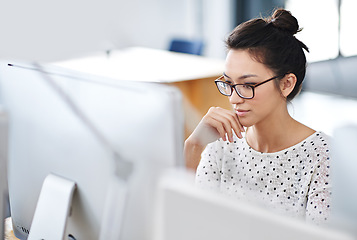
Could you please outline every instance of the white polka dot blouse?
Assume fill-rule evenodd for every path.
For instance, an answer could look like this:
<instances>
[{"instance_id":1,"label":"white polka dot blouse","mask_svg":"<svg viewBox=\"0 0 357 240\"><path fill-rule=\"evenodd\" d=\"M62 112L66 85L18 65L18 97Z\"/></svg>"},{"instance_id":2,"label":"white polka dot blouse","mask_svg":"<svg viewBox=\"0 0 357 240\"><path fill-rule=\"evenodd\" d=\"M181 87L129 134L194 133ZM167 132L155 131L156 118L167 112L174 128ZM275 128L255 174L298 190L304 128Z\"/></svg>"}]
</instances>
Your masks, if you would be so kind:
<instances>
[{"instance_id":1,"label":"white polka dot blouse","mask_svg":"<svg viewBox=\"0 0 357 240\"><path fill-rule=\"evenodd\" d=\"M202 153L202 157L196 172L196 181L197 185L203 188L217 190L230 196L262 204L290 216L307 219L306 221L319 224L325 222L328 218L330 211L330 198L331 194L330 177L330 162L329 137L322 132L316 132L301 142L293 146L281 151L273 153L264 153L256 151L249 146L244 138L242 139L235 138L233 143L220 139L208 145Z\"/></svg>"}]
</instances>

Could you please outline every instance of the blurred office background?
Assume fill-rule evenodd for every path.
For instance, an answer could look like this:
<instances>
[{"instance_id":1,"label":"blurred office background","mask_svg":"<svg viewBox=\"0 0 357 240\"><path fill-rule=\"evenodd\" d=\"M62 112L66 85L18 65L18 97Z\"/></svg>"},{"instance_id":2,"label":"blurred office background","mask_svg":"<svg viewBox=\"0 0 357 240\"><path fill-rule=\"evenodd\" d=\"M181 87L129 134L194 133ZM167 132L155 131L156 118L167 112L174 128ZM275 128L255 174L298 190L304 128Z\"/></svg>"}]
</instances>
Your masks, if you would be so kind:
<instances>
[{"instance_id":1,"label":"blurred office background","mask_svg":"<svg viewBox=\"0 0 357 240\"><path fill-rule=\"evenodd\" d=\"M357 7L357 1L353 0L133 0L129 1L119 0L88 1L82 0L72 1L68 0L56 1L35 0L31 1L19 0L2 2L0 10L0 22L1 36L0 40L1 58L13 57L24 58L31 58L35 60L52 60L67 59L89 52L134 46L141 46L162 49L166 49L171 39L177 37L192 39L202 39L205 43L204 56L223 58L225 54L223 41L226 35L238 24L249 19L260 16L268 16L275 7L284 7L291 11L298 19L301 26L305 29L297 36L310 47L311 53L307 55L310 62L337 58L338 56L349 57L357 54L357 35L354 30L357 22L354 13Z\"/></svg>"},{"instance_id":2,"label":"blurred office background","mask_svg":"<svg viewBox=\"0 0 357 240\"><path fill-rule=\"evenodd\" d=\"M345 99L357 99L357 29L357 20L354 15L357 8L357 0L130 0L103 0L99 1L71 0L52 1L40 0L15 0L13 1L3 1L0 8L0 59L15 59L48 62L60 61L88 55L100 51L106 51L136 46L167 50L172 39L177 38L196 40L202 40L204 44L202 55L209 58L224 59L226 53L224 44L224 40L228 33L238 24L252 18L262 16L269 16L274 8L284 7L292 12L296 16L303 31L295 35L311 49L307 56L309 64L304 90L329 94ZM335 108L340 109L345 102L335 103ZM325 98L314 101L324 102L324 106L329 104ZM334 115L342 115L335 109ZM322 106L316 104L315 111ZM357 110L349 107L353 114Z\"/></svg>"},{"instance_id":3,"label":"blurred office background","mask_svg":"<svg viewBox=\"0 0 357 240\"><path fill-rule=\"evenodd\" d=\"M65 0L61 1L53 1L37 0L31 1L20 0L3 2L0 10L1 28L2 32L1 37L3 56L23 56L19 54L33 54L39 58L63 58L88 51L135 46L144 46L158 48L165 48L171 38L175 36L191 38L201 38L207 43L205 54L209 56L222 57L222 41L227 33L235 26L241 22L260 15L268 16L275 7L285 7L293 12L304 30L298 37L305 41L313 50L309 57L311 61L324 60L337 57L338 55L349 56L357 54L357 48L355 44L357 37L353 32L356 22L354 15L357 4L355 0L191 0L135 0L129 1L119 0L87 1L82 0L74 1Z\"/></svg>"}]
</instances>

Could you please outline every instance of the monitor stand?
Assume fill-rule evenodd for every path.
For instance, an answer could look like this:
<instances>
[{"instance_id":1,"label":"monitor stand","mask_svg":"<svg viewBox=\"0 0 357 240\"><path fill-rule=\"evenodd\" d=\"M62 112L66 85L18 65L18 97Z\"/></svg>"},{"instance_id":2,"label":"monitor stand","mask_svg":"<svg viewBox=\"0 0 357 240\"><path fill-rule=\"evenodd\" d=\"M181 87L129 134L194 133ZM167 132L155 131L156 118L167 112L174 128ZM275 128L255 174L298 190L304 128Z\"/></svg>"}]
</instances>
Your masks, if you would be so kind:
<instances>
[{"instance_id":1,"label":"monitor stand","mask_svg":"<svg viewBox=\"0 0 357 240\"><path fill-rule=\"evenodd\" d=\"M76 187L75 182L69 180L52 174L49 174L44 181L36 208L30 231L28 238L28 240L50 239L53 240L63 240L66 228L66 225L72 201L74 191Z\"/></svg>"}]
</instances>

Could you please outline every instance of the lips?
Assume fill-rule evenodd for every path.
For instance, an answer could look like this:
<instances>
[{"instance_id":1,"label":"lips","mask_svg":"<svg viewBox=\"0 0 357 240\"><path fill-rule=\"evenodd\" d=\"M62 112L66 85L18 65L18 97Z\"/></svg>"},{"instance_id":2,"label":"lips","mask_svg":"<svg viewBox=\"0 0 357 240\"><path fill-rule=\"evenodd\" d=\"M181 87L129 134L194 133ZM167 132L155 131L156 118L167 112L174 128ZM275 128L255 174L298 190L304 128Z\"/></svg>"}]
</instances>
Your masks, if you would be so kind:
<instances>
[{"instance_id":1,"label":"lips","mask_svg":"<svg viewBox=\"0 0 357 240\"><path fill-rule=\"evenodd\" d=\"M242 117L248 114L249 112L249 110L236 109L236 114L237 112L238 117Z\"/></svg>"}]
</instances>

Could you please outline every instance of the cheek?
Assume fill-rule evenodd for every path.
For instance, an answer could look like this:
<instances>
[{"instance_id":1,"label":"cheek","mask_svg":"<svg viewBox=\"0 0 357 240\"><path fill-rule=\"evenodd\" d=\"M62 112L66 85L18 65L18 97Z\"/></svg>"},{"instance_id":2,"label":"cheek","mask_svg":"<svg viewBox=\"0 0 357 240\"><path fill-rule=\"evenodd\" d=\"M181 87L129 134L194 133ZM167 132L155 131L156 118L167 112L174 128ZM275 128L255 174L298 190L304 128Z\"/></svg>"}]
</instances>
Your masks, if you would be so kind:
<instances>
[{"instance_id":1,"label":"cheek","mask_svg":"<svg viewBox=\"0 0 357 240\"><path fill-rule=\"evenodd\" d=\"M270 84L269 86L265 86L265 88L256 89L255 94L255 96L253 100L255 100L256 104L261 106L265 105L267 106L272 104L276 104L282 100L282 96L280 91L276 88L275 84Z\"/></svg>"},{"instance_id":2,"label":"cheek","mask_svg":"<svg viewBox=\"0 0 357 240\"><path fill-rule=\"evenodd\" d=\"M258 120L267 116L268 115L276 109L280 104L281 98L280 93L275 89L271 89L269 92L267 88L266 91L259 91L252 100L250 104L253 113L252 117L257 118L256 120Z\"/></svg>"},{"instance_id":3,"label":"cheek","mask_svg":"<svg viewBox=\"0 0 357 240\"><path fill-rule=\"evenodd\" d=\"M265 109L270 105L272 100L272 96L271 91L256 91L255 97L253 98L251 103L253 108L257 115L258 114Z\"/></svg>"},{"instance_id":4,"label":"cheek","mask_svg":"<svg viewBox=\"0 0 357 240\"><path fill-rule=\"evenodd\" d=\"M265 86L263 85L256 88L255 89L255 95L254 99L258 101L263 101L268 99L279 94L279 92L275 85L275 83L271 82L270 82L265 85Z\"/></svg>"}]
</instances>

